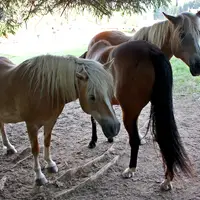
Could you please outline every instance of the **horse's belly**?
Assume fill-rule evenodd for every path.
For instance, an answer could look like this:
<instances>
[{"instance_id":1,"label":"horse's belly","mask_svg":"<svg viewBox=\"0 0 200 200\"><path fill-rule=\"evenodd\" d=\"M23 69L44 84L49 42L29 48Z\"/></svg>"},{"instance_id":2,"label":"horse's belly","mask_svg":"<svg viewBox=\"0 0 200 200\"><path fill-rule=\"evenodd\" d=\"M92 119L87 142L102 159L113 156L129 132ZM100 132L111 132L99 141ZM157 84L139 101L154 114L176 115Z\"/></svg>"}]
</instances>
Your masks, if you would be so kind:
<instances>
[{"instance_id":1,"label":"horse's belly","mask_svg":"<svg viewBox=\"0 0 200 200\"><path fill-rule=\"evenodd\" d=\"M15 110L10 111L0 110L0 121L4 123L15 123L23 121L21 117L17 111L16 110L14 111Z\"/></svg>"}]
</instances>

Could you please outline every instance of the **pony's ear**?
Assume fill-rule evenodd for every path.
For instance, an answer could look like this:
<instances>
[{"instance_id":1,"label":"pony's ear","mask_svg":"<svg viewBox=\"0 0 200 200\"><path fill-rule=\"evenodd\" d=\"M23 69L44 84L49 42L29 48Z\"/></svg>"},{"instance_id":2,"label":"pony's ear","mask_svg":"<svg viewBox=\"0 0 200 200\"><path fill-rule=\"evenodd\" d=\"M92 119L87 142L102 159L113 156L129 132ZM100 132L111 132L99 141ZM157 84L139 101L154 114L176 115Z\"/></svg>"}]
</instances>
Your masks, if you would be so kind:
<instances>
[{"instance_id":1,"label":"pony's ear","mask_svg":"<svg viewBox=\"0 0 200 200\"><path fill-rule=\"evenodd\" d=\"M199 18L200 16L200 12L199 10L196 14Z\"/></svg>"},{"instance_id":2,"label":"pony's ear","mask_svg":"<svg viewBox=\"0 0 200 200\"><path fill-rule=\"evenodd\" d=\"M80 71L82 72L76 72L76 77L81 80L83 81L87 81L88 80L88 76L86 72L84 71Z\"/></svg>"},{"instance_id":3,"label":"pony's ear","mask_svg":"<svg viewBox=\"0 0 200 200\"><path fill-rule=\"evenodd\" d=\"M165 17L173 24L177 24L179 22L180 18L181 17L176 17L171 15L165 14L167 13L162 12Z\"/></svg>"}]
</instances>

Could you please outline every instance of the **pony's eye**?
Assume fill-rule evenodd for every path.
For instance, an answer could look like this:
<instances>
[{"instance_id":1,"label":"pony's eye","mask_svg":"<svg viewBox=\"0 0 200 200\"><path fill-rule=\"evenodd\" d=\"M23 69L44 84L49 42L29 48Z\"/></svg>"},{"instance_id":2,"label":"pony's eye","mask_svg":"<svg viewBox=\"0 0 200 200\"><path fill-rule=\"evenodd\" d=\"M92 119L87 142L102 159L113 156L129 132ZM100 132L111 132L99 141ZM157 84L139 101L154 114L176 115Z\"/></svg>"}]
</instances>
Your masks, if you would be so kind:
<instances>
[{"instance_id":1,"label":"pony's eye","mask_svg":"<svg viewBox=\"0 0 200 200\"><path fill-rule=\"evenodd\" d=\"M95 97L96 96L92 95L88 98L92 101L95 101Z\"/></svg>"}]
</instances>

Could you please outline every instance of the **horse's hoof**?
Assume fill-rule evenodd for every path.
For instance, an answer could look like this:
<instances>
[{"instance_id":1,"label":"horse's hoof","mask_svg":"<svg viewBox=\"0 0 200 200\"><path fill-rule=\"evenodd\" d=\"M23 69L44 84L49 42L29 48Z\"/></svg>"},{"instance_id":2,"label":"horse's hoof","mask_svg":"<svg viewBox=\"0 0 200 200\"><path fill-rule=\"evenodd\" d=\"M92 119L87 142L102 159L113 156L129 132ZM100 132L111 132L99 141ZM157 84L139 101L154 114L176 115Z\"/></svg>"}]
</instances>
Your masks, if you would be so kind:
<instances>
[{"instance_id":1,"label":"horse's hoof","mask_svg":"<svg viewBox=\"0 0 200 200\"><path fill-rule=\"evenodd\" d=\"M88 148L92 149L96 147L96 143L94 142L90 142L88 146Z\"/></svg>"},{"instance_id":2,"label":"horse's hoof","mask_svg":"<svg viewBox=\"0 0 200 200\"><path fill-rule=\"evenodd\" d=\"M17 151L14 147L13 149L7 149L7 155L11 155L17 153Z\"/></svg>"},{"instance_id":3,"label":"horse's hoof","mask_svg":"<svg viewBox=\"0 0 200 200\"><path fill-rule=\"evenodd\" d=\"M113 141L113 138L108 138L108 142L111 143L113 143L114 139Z\"/></svg>"},{"instance_id":4,"label":"horse's hoof","mask_svg":"<svg viewBox=\"0 0 200 200\"><path fill-rule=\"evenodd\" d=\"M40 186L44 185L48 182L46 178L44 176L43 178L37 179L35 181L36 186Z\"/></svg>"},{"instance_id":5,"label":"horse's hoof","mask_svg":"<svg viewBox=\"0 0 200 200\"><path fill-rule=\"evenodd\" d=\"M127 170L126 168L122 174L122 177L125 178L129 178L133 177L135 172L135 168L127 168Z\"/></svg>"},{"instance_id":6,"label":"horse's hoof","mask_svg":"<svg viewBox=\"0 0 200 200\"><path fill-rule=\"evenodd\" d=\"M146 144L146 140L144 138L140 140L140 144L142 145Z\"/></svg>"},{"instance_id":7,"label":"horse's hoof","mask_svg":"<svg viewBox=\"0 0 200 200\"><path fill-rule=\"evenodd\" d=\"M172 190L173 186L172 186L171 182L170 182L167 180L166 180L162 182L160 186L160 189L164 191L167 191Z\"/></svg>"},{"instance_id":8,"label":"horse's hoof","mask_svg":"<svg viewBox=\"0 0 200 200\"><path fill-rule=\"evenodd\" d=\"M49 174L50 173L57 173L58 172L58 168L56 164L55 166L49 167L46 168Z\"/></svg>"}]
</instances>

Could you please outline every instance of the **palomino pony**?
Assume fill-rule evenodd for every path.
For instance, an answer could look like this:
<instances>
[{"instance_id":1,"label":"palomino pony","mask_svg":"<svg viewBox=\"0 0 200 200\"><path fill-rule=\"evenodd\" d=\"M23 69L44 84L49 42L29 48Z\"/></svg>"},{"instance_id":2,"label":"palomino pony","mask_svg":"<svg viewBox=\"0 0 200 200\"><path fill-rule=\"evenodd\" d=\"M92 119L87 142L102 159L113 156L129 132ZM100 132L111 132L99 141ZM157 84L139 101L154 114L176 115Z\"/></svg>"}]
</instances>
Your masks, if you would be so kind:
<instances>
[{"instance_id":1,"label":"palomino pony","mask_svg":"<svg viewBox=\"0 0 200 200\"><path fill-rule=\"evenodd\" d=\"M131 155L129 167L123 172L122 176L128 178L134 175L137 164L137 158L139 149L140 141L137 124L137 120L142 109L146 106L149 101L151 102L150 120L148 128L152 124L153 134L160 148L163 160L167 167L165 175L165 179L161 186L162 189L167 190L171 189L171 182L178 166L183 172L190 174L190 162L182 144L180 136L178 132L174 116L173 110L172 87L173 83L171 66L169 61L159 48L145 41L135 41L127 42L117 46L112 46L109 42L102 40L93 45L87 54L85 58L94 59L102 63L107 63L105 69L112 74L114 81L114 87L115 97L112 102L112 104L118 104L122 107L124 125L129 135L129 143L131 147Z\"/></svg>"},{"instance_id":2,"label":"palomino pony","mask_svg":"<svg viewBox=\"0 0 200 200\"><path fill-rule=\"evenodd\" d=\"M100 33L93 37L88 46L88 52L94 44L100 40L105 40L109 41L111 45L117 45L127 41L136 40L145 40L154 44L160 48L170 60L173 55L181 59L190 67L190 71L193 76L200 75L200 48L199 44L200 36L200 11L195 14L184 12L177 16L173 16L163 13L167 20L156 23L148 27L144 27L139 30L132 36L127 36L123 33L119 31L107 31ZM91 118L92 126L92 140L95 141L97 140L96 127L95 121ZM88 147L92 148L95 147L95 142L91 142ZM80 57L85 58L87 53L87 51ZM109 142L111 142L114 140L110 137Z\"/></svg>"},{"instance_id":3,"label":"palomino pony","mask_svg":"<svg viewBox=\"0 0 200 200\"><path fill-rule=\"evenodd\" d=\"M25 121L26 124L34 158L34 169L36 176L36 185L41 185L46 184L47 180L41 170L39 162L39 148L37 134L39 129L44 125L44 158L47 162L47 168L49 172L57 172L58 170L56 164L52 159L50 153L50 147L51 133L58 117L62 111L65 104L74 101L78 98L83 111L93 116L100 124L106 137L112 137L118 134L120 126L110 102L113 97L113 81L112 77L103 67L99 62L77 58L69 55L65 57L49 55L44 55L29 59L16 66L6 58L0 59L0 121L3 143L7 148L8 152L16 152L15 148L9 141L4 129L4 123L15 123Z\"/></svg>"},{"instance_id":4,"label":"palomino pony","mask_svg":"<svg viewBox=\"0 0 200 200\"><path fill-rule=\"evenodd\" d=\"M187 12L184 12L177 16L173 16L163 13L167 20L156 23L151 26L142 28L136 32L135 32L133 36L128 36L118 31L108 31L100 33L93 37L89 44L88 51L94 44L100 40L105 40L109 41L112 45L116 45L132 40L145 40L159 47L170 60L173 55L179 58L184 62L190 67L190 71L193 76L200 75L200 48L199 44L200 36L200 11L195 14ZM85 58L85 52L81 57Z\"/></svg>"}]
</instances>

